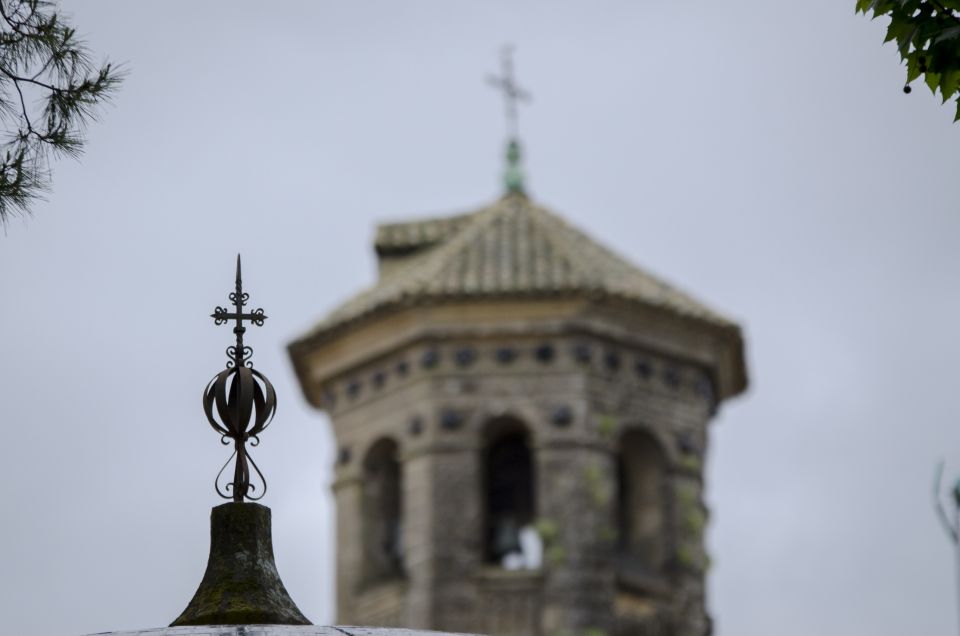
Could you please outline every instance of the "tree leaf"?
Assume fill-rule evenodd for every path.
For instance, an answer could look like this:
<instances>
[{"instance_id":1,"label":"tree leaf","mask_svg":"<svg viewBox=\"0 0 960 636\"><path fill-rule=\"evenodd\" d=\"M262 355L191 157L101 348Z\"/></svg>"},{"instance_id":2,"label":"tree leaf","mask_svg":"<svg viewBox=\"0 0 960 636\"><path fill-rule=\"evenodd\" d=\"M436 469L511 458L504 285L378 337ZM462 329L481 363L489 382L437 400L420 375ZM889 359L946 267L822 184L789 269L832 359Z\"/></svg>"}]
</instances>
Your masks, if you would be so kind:
<instances>
[{"instance_id":1,"label":"tree leaf","mask_svg":"<svg viewBox=\"0 0 960 636\"><path fill-rule=\"evenodd\" d=\"M918 60L915 56L907 59L907 82L908 84L912 82L918 78L921 74Z\"/></svg>"},{"instance_id":2,"label":"tree leaf","mask_svg":"<svg viewBox=\"0 0 960 636\"><path fill-rule=\"evenodd\" d=\"M944 103L955 94L960 86L960 71L956 70L952 70L942 74L939 85L942 96L942 103Z\"/></svg>"},{"instance_id":3,"label":"tree leaf","mask_svg":"<svg viewBox=\"0 0 960 636\"><path fill-rule=\"evenodd\" d=\"M911 43L919 28L917 25L910 25L900 31L900 34L897 38L898 46L901 56L906 56L909 52Z\"/></svg>"},{"instance_id":4,"label":"tree leaf","mask_svg":"<svg viewBox=\"0 0 960 636\"><path fill-rule=\"evenodd\" d=\"M960 34L960 25L948 28L942 31L937 37L933 38L933 43L938 44L947 40L956 39Z\"/></svg>"}]
</instances>

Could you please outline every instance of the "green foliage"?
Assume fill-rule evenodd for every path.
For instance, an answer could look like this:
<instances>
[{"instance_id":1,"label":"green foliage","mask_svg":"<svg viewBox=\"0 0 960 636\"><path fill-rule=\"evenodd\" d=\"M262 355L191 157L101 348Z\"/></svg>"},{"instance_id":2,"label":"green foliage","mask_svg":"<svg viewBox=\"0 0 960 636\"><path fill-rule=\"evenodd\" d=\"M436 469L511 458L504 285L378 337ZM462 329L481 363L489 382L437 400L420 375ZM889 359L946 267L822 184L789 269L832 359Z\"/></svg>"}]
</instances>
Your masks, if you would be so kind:
<instances>
[{"instance_id":1,"label":"green foliage","mask_svg":"<svg viewBox=\"0 0 960 636\"><path fill-rule=\"evenodd\" d=\"M960 20L960 0L856 0L856 11L875 17L885 16L890 18L885 42L895 41L907 68L907 78L904 92L911 93L910 83L922 76L926 84L935 95L939 91L943 102L957 96L955 121L960 121Z\"/></svg>"},{"instance_id":2,"label":"green foliage","mask_svg":"<svg viewBox=\"0 0 960 636\"><path fill-rule=\"evenodd\" d=\"M706 525L707 519L696 490L690 486L686 485L677 488L676 499L682 528L687 536L700 540Z\"/></svg>"},{"instance_id":3,"label":"green foliage","mask_svg":"<svg viewBox=\"0 0 960 636\"><path fill-rule=\"evenodd\" d=\"M684 470L690 473L697 474L702 471L702 461L697 455L693 454L683 456L678 463Z\"/></svg>"},{"instance_id":4,"label":"green foliage","mask_svg":"<svg viewBox=\"0 0 960 636\"><path fill-rule=\"evenodd\" d=\"M541 518L535 523L535 527L544 544L548 546L552 544L559 537L559 529L558 524L554 520L547 518Z\"/></svg>"},{"instance_id":5,"label":"green foliage","mask_svg":"<svg viewBox=\"0 0 960 636\"><path fill-rule=\"evenodd\" d=\"M679 545L676 550L676 558L678 563L682 566L688 569L694 569L696 565L696 558L692 549L686 545Z\"/></svg>"},{"instance_id":6,"label":"green foliage","mask_svg":"<svg viewBox=\"0 0 960 636\"><path fill-rule=\"evenodd\" d=\"M619 427L619 421L615 416L609 415L600 415L598 419L598 431L601 437L605 439L610 439L617 431Z\"/></svg>"},{"instance_id":7,"label":"green foliage","mask_svg":"<svg viewBox=\"0 0 960 636\"><path fill-rule=\"evenodd\" d=\"M677 546L675 553L675 557L677 564L683 568L692 572L705 573L711 568L712 562L709 556L703 550L688 544Z\"/></svg>"},{"instance_id":8,"label":"green foliage","mask_svg":"<svg viewBox=\"0 0 960 636\"><path fill-rule=\"evenodd\" d=\"M702 537L706 524L706 517L702 510L698 508L688 508L683 515L683 526L685 531L690 535L698 538Z\"/></svg>"},{"instance_id":9,"label":"green foliage","mask_svg":"<svg viewBox=\"0 0 960 636\"><path fill-rule=\"evenodd\" d=\"M559 542L560 536L560 528L555 520L547 518L540 518L535 524L535 528L539 534L543 542L544 550L544 555L548 564L553 565L561 565L566 559L566 551L563 545Z\"/></svg>"},{"instance_id":10,"label":"green foliage","mask_svg":"<svg viewBox=\"0 0 960 636\"><path fill-rule=\"evenodd\" d=\"M122 73L109 63L97 66L92 63L88 49L73 27L64 22L53 3L42 0L0 0L0 118L7 134L0 141L0 226L15 214L28 212L30 204L50 185L49 159L58 156L78 156L82 150L84 126L97 116L98 108L111 98L122 78Z\"/></svg>"},{"instance_id":11,"label":"green foliage","mask_svg":"<svg viewBox=\"0 0 960 636\"><path fill-rule=\"evenodd\" d=\"M675 493L676 500L682 509L699 506L699 493L696 487L689 484L682 484L677 486Z\"/></svg>"},{"instance_id":12,"label":"green foliage","mask_svg":"<svg viewBox=\"0 0 960 636\"><path fill-rule=\"evenodd\" d=\"M612 485L598 465L592 463L584 468L583 474L590 500L594 507L601 510L606 508L612 499L613 494L612 489Z\"/></svg>"},{"instance_id":13,"label":"green foliage","mask_svg":"<svg viewBox=\"0 0 960 636\"><path fill-rule=\"evenodd\" d=\"M565 548L561 545L555 544L546 549L545 554L546 559L549 564L555 566L561 565L566 561L567 555Z\"/></svg>"}]
</instances>

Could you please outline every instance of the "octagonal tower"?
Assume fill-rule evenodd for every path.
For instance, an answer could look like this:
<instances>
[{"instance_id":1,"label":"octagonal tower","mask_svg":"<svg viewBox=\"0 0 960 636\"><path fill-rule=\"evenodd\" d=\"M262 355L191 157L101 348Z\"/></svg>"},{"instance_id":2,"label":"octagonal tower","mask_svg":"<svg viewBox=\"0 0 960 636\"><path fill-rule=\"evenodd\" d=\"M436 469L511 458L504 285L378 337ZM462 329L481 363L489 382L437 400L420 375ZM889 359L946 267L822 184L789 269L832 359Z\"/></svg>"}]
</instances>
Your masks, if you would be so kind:
<instances>
[{"instance_id":1,"label":"octagonal tower","mask_svg":"<svg viewBox=\"0 0 960 636\"><path fill-rule=\"evenodd\" d=\"M517 191L478 211L451 217L379 226L376 241L380 278L290 345L289 352L307 401L330 415L339 448L334 488L337 508L337 606L339 622L511 635L598 634L704 636L711 630L704 602L705 555L702 535L708 514L703 501L703 461L708 442L708 424L721 401L742 392L747 384L740 327L683 293L640 270Z\"/></svg>"}]
</instances>

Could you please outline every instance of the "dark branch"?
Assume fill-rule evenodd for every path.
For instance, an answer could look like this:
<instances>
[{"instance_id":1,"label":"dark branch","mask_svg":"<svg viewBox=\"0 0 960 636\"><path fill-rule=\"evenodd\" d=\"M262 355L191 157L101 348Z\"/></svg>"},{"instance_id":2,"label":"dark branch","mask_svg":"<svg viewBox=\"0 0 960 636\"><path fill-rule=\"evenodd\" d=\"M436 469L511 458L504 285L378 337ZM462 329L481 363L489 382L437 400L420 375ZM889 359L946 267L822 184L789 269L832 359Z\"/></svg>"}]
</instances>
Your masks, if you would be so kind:
<instances>
[{"instance_id":1,"label":"dark branch","mask_svg":"<svg viewBox=\"0 0 960 636\"><path fill-rule=\"evenodd\" d=\"M122 80L123 72L107 63L97 67L92 64L88 49L75 35L76 31L61 19L54 4L45 0L0 0L0 112L9 125L7 141L0 143L0 150L5 156L0 162L0 227L14 214L28 212L27 204L49 187L50 177L48 158L53 155L77 155L83 150L82 132L88 122L97 117L99 107L109 100Z\"/></svg>"}]
</instances>

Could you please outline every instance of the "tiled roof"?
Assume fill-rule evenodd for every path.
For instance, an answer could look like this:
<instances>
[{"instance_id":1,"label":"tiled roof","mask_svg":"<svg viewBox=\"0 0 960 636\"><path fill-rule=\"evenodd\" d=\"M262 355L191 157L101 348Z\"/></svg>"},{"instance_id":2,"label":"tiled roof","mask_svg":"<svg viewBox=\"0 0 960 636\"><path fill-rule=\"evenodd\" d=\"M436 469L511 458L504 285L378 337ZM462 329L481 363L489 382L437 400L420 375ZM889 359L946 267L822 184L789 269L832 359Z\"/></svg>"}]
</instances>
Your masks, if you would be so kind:
<instances>
[{"instance_id":1,"label":"tiled roof","mask_svg":"<svg viewBox=\"0 0 960 636\"><path fill-rule=\"evenodd\" d=\"M394 266L384 272L376 283L336 308L303 339L310 339L392 306L459 299L501 297L535 297L565 295L596 295L621 298L664 309L718 326L733 327L733 323L682 292L644 272L570 225L558 216L535 204L522 195L511 195L473 213L440 219L383 225L378 228L375 246L382 259L402 256Z\"/></svg>"},{"instance_id":2,"label":"tiled roof","mask_svg":"<svg viewBox=\"0 0 960 636\"><path fill-rule=\"evenodd\" d=\"M422 220L418 221L382 224L378 226L374 246L379 255L402 253L436 244L445 240L471 220L473 214L463 214L457 216Z\"/></svg>"}]
</instances>

